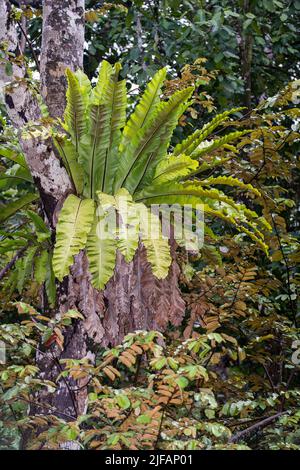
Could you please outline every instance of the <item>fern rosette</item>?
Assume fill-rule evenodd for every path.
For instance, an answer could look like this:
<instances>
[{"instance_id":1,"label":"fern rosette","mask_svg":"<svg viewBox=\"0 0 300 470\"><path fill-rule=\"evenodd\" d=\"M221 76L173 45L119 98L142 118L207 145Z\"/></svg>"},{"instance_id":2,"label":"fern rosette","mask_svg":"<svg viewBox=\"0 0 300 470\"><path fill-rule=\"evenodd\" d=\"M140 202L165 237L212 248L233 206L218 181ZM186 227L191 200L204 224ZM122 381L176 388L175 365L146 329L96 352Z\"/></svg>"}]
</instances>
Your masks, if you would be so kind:
<instances>
[{"instance_id":1,"label":"fern rosette","mask_svg":"<svg viewBox=\"0 0 300 470\"><path fill-rule=\"evenodd\" d=\"M148 260L156 277L161 279L167 276L171 262L169 242L162 234L160 219L150 211L151 204L188 204L195 209L201 203L207 215L220 218L236 227L237 231L244 233L266 251L262 229L267 227L266 222L253 211L220 190L216 186L232 186L259 196L259 191L252 186L230 176L198 178L202 172L222 164L226 159L214 159L210 165L202 159L204 155L222 148L233 148L232 143L249 131L235 131L216 139L207 140L216 128L228 120L239 108L224 112L169 151L171 139L180 117L191 104L192 87L177 91L167 101L161 100L162 88L166 75L165 68L155 74L126 123L127 96L125 80L119 80L120 64L112 66L104 60L100 68L98 80L94 88L83 71L72 72L67 70L68 88L63 127L67 133L54 135L54 141L75 188L76 195L70 195L66 200L59 216L56 244L53 255L53 268L55 276L60 280L67 275L77 252L86 248L93 286L102 290L114 272L117 249L121 252L128 263L132 260L140 242L145 246ZM115 223L108 236L99 236L99 227L109 225L110 211L114 213ZM145 227L149 222L152 232ZM159 234L153 237L153 231Z\"/></svg>"}]
</instances>

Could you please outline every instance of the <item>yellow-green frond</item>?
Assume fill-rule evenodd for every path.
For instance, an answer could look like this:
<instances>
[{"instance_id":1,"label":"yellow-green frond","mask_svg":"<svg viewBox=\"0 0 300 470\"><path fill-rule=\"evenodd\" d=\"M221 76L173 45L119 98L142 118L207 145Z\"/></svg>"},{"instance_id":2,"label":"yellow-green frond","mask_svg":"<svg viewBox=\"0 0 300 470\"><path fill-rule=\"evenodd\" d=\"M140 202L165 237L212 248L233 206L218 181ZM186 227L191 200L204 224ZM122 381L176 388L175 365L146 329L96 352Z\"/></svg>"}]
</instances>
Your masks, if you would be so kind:
<instances>
[{"instance_id":1,"label":"yellow-green frond","mask_svg":"<svg viewBox=\"0 0 300 470\"><path fill-rule=\"evenodd\" d=\"M85 248L87 237L92 225L94 213L94 201L90 199L82 200L76 196L71 194L67 198L60 212L56 230L56 241L53 256L53 268L55 276L61 281L69 272L69 268L73 263L75 255L79 253L80 250Z\"/></svg>"}]
</instances>

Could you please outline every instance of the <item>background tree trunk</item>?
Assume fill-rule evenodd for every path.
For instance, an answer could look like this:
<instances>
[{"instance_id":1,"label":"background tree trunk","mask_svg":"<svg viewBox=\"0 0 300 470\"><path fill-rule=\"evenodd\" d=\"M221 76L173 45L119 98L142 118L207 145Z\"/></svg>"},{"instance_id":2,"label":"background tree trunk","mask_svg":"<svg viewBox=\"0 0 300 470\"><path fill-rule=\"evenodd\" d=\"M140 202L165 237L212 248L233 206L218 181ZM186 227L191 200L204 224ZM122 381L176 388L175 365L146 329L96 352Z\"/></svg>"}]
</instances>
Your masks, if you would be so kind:
<instances>
[{"instance_id":1,"label":"background tree trunk","mask_svg":"<svg viewBox=\"0 0 300 470\"><path fill-rule=\"evenodd\" d=\"M98 291L91 286L87 257L84 252L78 254L68 276L57 287L58 300L55 314L60 314L70 309L76 309L82 313L84 320L75 320L72 325L66 328L64 335L64 348L62 352L55 344L46 349L42 344L37 355L37 363L41 370L41 377L55 382L61 370L60 359L66 358L81 359L87 357L93 361L94 356L92 350L94 343L104 346L118 344L129 331L148 329L165 330L169 322L178 326L182 320L185 306L178 287L178 265L174 259L167 278L159 282L153 275L149 264L146 259L144 247L140 246L132 262L127 264L121 254L117 253L117 263L114 275L103 292ZM67 195L73 192L72 184L60 160L54 151L51 142L34 139L21 139L21 128L31 121L36 121L41 117L37 100L26 79L26 70L24 66L13 65L13 77L6 77L5 67L1 66L0 77L2 84L13 79L15 83L7 85L5 93L8 114L13 124L20 131L20 142L41 198L45 216L54 235L58 213ZM43 22L42 45L40 60L41 84L41 92L51 116L55 118L62 117L65 105L66 80L64 71L68 67L73 70L82 66L84 41L84 0L45 0L43 6ZM76 381L68 379L59 379L56 393L40 392L36 399L40 405L31 409L31 413L45 413L45 403L51 412L61 417L69 416L71 420L85 412L87 393ZM10 19L10 3L4 0L0 0L0 41L9 38L8 50L18 55L18 38L16 27ZM176 247L172 246L173 258Z\"/></svg>"}]
</instances>

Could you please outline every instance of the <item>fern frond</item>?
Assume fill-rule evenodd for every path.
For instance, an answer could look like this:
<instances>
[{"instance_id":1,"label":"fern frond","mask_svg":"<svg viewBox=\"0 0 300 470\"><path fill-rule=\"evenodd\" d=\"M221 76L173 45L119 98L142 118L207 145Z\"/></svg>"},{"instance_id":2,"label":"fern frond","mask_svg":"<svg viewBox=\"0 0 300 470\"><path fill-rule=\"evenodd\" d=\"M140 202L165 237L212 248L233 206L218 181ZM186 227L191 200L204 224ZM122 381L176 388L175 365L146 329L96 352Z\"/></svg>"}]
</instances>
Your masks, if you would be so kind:
<instances>
[{"instance_id":1,"label":"fern frond","mask_svg":"<svg viewBox=\"0 0 300 470\"><path fill-rule=\"evenodd\" d=\"M140 222L139 212L136 204L132 202L132 197L125 188L121 188L115 196L116 206L120 218L119 227L117 233L117 247L124 257L126 262L131 262L138 247L139 242Z\"/></svg>"},{"instance_id":2,"label":"fern frond","mask_svg":"<svg viewBox=\"0 0 300 470\"><path fill-rule=\"evenodd\" d=\"M123 130L121 143L120 146L120 152L124 152L127 146L135 136L138 131L148 122L156 106L160 100L161 89L166 76L166 67L157 72L148 84L145 91Z\"/></svg>"},{"instance_id":3,"label":"fern frond","mask_svg":"<svg viewBox=\"0 0 300 470\"><path fill-rule=\"evenodd\" d=\"M212 170L218 166L222 165L231 159L233 157L227 157L221 158L217 156L217 157L208 162L205 161L200 164L196 170L192 172L185 178L183 179L188 179L193 176L197 175L208 170Z\"/></svg>"},{"instance_id":4,"label":"fern frond","mask_svg":"<svg viewBox=\"0 0 300 470\"><path fill-rule=\"evenodd\" d=\"M119 165L119 154L118 150L121 139L121 129L125 126L126 118L126 111L127 99L126 84L125 80L118 81L118 77L121 66L120 64L115 64L114 71L112 78L112 87L108 89L111 93L112 114L109 146L107 150L107 156L105 162L102 191L109 193L112 192L114 179Z\"/></svg>"},{"instance_id":5,"label":"fern frond","mask_svg":"<svg viewBox=\"0 0 300 470\"><path fill-rule=\"evenodd\" d=\"M19 165L25 169L27 170L29 169L24 155L22 153L18 153L10 148L5 146L1 146L0 149L0 156L1 156Z\"/></svg>"},{"instance_id":6,"label":"fern frond","mask_svg":"<svg viewBox=\"0 0 300 470\"><path fill-rule=\"evenodd\" d=\"M80 69L78 69L74 74L78 81L79 88L86 107L88 103L92 89L91 83L87 75Z\"/></svg>"},{"instance_id":7,"label":"fern frond","mask_svg":"<svg viewBox=\"0 0 300 470\"><path fill-rule=\"evenodd\" d=\"M197 182L202 186L221 185L226 185L235 187L239 187L239 188L244 190L248 190L252 192L257 196L261 196L261 194L259 190L255 188L250 184L247 184L243 182L236 178L229 176L220 176L216 177L210 177L204 180L201 180Z\"/></svg>"},{"instance_id":8,"label":"fern frond","mask_svg":"<svg viewBox=\"0 0 300 470\"><path fill-rule=\"evenodd\" d=\"M35 227L35 233L37 237L38 242L42 242L50 238L51 234L51 233L49 229L42 218L36 213L34 211L28 210L27 209L26 214L32 221Z\"/></svg>"},{"instance_id":9,"label":"fern frond","mask_svg":"<svg viewBox=\"0 0 300 470\"><path fill-rule=\"evenodd\" d=\"M80 252L79 251L85 247L88 233L90 231L94 215L94 201L90 199L82 200L71 194L66 199L59 215L59 218L56 229L56 241L53 256L53 270L56 278L62 281L69 271L69 267L73 264L73 257Z\"/></svg>"},{"instance_id":10,"label":"fern frond","mask_svg":"<svg viewBox=\"0 0 300 470\"><path fill-rule=\"evenodd\" d=\"M35 258L34 267L34 277L37 283L42 285L45 281L47 277L47 272L49 268L49 255L47 250L43 250L38 254L40 255Z\"/></svg>"},{"instance_id":11,"label":"fern frond","mask_svg":"<svg viewBox=\"0 0 300 470\"><path fill-rule=\"evenodd\" d=\"M19 259L16 264L16 268L18 273L17 280L17 287L19 294L21 294L24 288L25 283L27 279L31 276L33 265L33 260L36 253L38 247L36 246L32 246L34 247L29 247L27 251L26 252L25 256Z\"/></svg>"},{"instance_id":12,"label":"fern frond","mask_svg":"<svg viewBox=\"0 0 300 470\"><path fill-rule=\"evenodd\" d=\"M95 87L92 89L90 101L92 105L98 105L104 101L104 96L111 76L113 72L113 68L110 63L105 60L104 59L101 63L99 71L98 79Z\"/></svg>"},{"instance_id":13,"label":"fern frond","mask_svg":"<svg viewBox=\"0 0 300 470\"><path fill-rule=\"evenodd\" d=\"M156 168L155 174L152 183L156 185L157 184L164 183L168 181L175 181L194 173L196 173L199 165L196 160L192 159L188 156L184 155L174 156L172 155L167 157L160 162Z\"/></svg>"},{"instance_id":14,"label":"fern frond","mask_svg":"<svg viewBox=\"0 0 300 470\"><path fill-rule=\"evenodd\" d=\"M205 154L218 149L224 146L230 142L237 140L237 139L246 134L251 132L251 130L244 130L242 131L236 131L228 134L218 139L216 139L211 142L206 141L204 142L203 140L202 144L191 153L191 157L197 159L204 154ZM202 145L205 143L207 145Z\"/></svg>"},{"instance_id":15,"label":"fern frond","mask_svg":"<svg viewBox=\"0 0 300 470\"><path fill-rule=\"evenodd\" d=\"M94 198L97 191L103 191L110 192L116 169L118 162L117 154L121 135L119 130L125 125L126 113L126 90L125 81L118 81L118 76L120 68L119 63L113 68L104 60L101 65L98 82L92 94L88 130L81 144L79 155L80 160L87 176L87 186L85 192L88 197Z\"/></svg>"},{"instance_id":16,"label":"fern frond","mask_svg":"<svg viewBox=\"0 0 300 470\"><path fill-rule=\"evenodd\" d=\"M190 97L193 91L193 86L174 94L167 102L163 102L156 106L156 108L150 121L143 128L139 130L130 143L120 161L119 170L115 183L115 191L123 186L132 194L139 185L146 185L150 182L155 172L155 168L160 160L165 154L167 150L171 136L177 124L179 117L188 105L187 101Z\"/></svg>"},{"instance_id":17,"label":"fern frond","mask_svg":"<svg viewBox=\"0 0 300 470\"><path fill-rule=\"evenodd\" d=\"M160 222L159 217L149 211L148 212L148 218L147 222L143 219L141 219L141 234L142 242L146 249L147 259L151 265L153 274L159 279L165 278L168 274L172 260L168 240L162 237ZM149 231L149 226L150 228L150 234Z\"/></svg>"},{"instance_id":18,"label":"fern frond","mask_svg":"<svg viewBox=\"0 0 300 470\"><path fill-rule=\"evenodd\" d=\"M196 131L186 139L180 143L176 145L176 146L173 152L174 155L178 155L182 153L186 155L190 155L197 147L200 143L209 137L214 130L223 123L228 120L230 115L244 109L245 108L234 108L221 114L216 115L211 121L203 126L203 128Z\"/></svg>"},{"instance_id":19,"label":"fern frond","mask_svg":"<svg viewBox=\"0 0 300 470\"><path fill-rule=\"evenodd\" d=\"M69 139L64 135L56 135L53 139L55 145L63 161L65 167L74 184L77 194L81 194L83 190L84 178L84 173L82 168L78 161L78 155L75 146L70 139Z\"/></svg>"},{"instance_id":20,"label":"fern frond","mask_svg":"<svg viewBox=\"0 0 300 470\"><path fill-rule=\"evenodd\" d=\"M16 200L6 204L4 206L0 206L1 209L0 214L0 223L2 223L17 212L38 199L39 199L39 195L34 193L28 193Z\"/></svg>"},{"instance_id":21,"label":"fern frond","mask_svg":"<svg viewBox=\"0 0 300 470\"><path fill-rule=\"evenodd\" d=\"M103 289L113 274L115 266L116 258L117 243L114 237L108 238L104 238L100 236L98 224L102 222L105 222L104 217L99 217L96 213L91 230L88 237L86 246L89 263L89 267L92 277L92 285L98 289Z\"/></svg>"},{"instance_id":22,"label":"fern frond","mask_svg":"<svg viewBox=\"0 0 300 470\"><path fill-rule=\"evenodd\" d=\"M66 69L66 73L68 85L67 91L66 93L67 103L64 115L64 128L68 131L72 138L75 146L76 151L78 151L79 144L86 131L86 116L87 98L85 94L86 92L86 87L82 87L75 73L68 69Z\"/></svg>"},{"instance_id":23,"label":"fern frond","mask_svg":"<svg viewBox=\"0 0 300 470\"><path fill-rule=\"evenodd\" d=\"M258 215L257 213L248 209L245 205L237 203L231 198L227 196L222 192L216 189L205 189L196 181L193 182L179 183L170 183L146 188L136 195L135 201L143 203L147 205L154 203L155 204L190 204L194 207L201 204L213 210L223 214L227 221L230 220L233 225L235 225L235 219L240 221L241 223L246 224L255 232L258 237L264 237L257 227ZM255 219L255 224L250 221Z\"/></svg>"},{"instance_id":24,"label":"fern frond","mask_svg":"<svg viewBox=\"0 0 300 470\"><path fill-rule=\"evenodd\" d=\"M45 288L48 302L50 307L54 308L56 301L56 288L55 277L52 265L52 253L48 251L48 267L45 282Z\"/></svg>"},{"instance_id":25,"label":"fern frond","mask_svg":"<svg viewBox=\"0 0 300 470\"><path fill-rule=\"evenodd\" d=\"M236 203L233 199L229 197L222 192L216 189L205 189L201 186L201 182L196 181L190 182L189 181L183 183L173 182L165 183L160 185L148 187L136 194L134 198L136 202L151 203L168 203L172 204L178 202L182 204L186 202L190 202L195 204L205 202L208 200L213 200L225 203L237 210L241 212L247 211L247 214L252 217L259 217L256 213L246 208L246 206ZM186 201L184 199L186 197Z\"/></svg>"}]
</instances>

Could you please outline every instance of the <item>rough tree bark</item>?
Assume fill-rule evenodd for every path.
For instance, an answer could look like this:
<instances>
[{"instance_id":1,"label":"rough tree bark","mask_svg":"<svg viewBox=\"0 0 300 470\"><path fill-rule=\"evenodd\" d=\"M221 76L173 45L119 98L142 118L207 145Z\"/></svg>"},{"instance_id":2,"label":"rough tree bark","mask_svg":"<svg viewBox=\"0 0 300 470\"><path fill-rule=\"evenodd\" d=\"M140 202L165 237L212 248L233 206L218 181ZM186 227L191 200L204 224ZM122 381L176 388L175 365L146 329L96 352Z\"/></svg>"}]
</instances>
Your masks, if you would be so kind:
<instances>
[{"instance_id":1,"label":"rough tree bark","mask_svg":"<svg viewBox=\"0 0 300 470\"><path fill-rule=\"evenodd\" d=\"M36 358L43 378L55 381L61 370L59 360L63 358L82 358L87 357L93 360L92 343L105 346L118 344L128 332L140 329L152 329L165 330L169 322L178 326L182 320L185 306L178 287L178 265L174 259L167 278L159 282L153 275L149 264L146 259L144 247L140 246L132 262L127 264L120 253L117 254L117 264L114 275L103 292L96 291L91 285L87 259L84 252L78 254L68 276L57 286L58 300L56 315L66 311L71 308L76 308L84 315L84 321L76 320L65 332L63 352L54 345L47 349L41 349ZM5 85L5 97L8 114L14 126L20 131L20 142L40 196L45 216L54 235L58 213L67 195L73 192L72 184L61 162L53 150L51 142L34 139L22 139L21 132L23 126L40 118L40 112L37 100L26 77L25 66L13 65L13 77L6 76L4 65L0 64L0 84ZM65 67L75 69L82 66L84 39L84 0L43 0L43 20L42 47L40 56L41 92L52 117L61 117L64 111L66 82L65 77ZM45 392L37 397L41 407L32 408L31 412L46 413L42 403L46 403L58 416L67 414L74 419L86 410L86 390L83 386L79 391L73 391L79 384L71 380L60 379L56 393L50 395ZM6 50L18 56L18 37L17 30L10 16L10 3L6 0L0 0L0 43L5 43Z\"/></svg>"}]
</instances>

